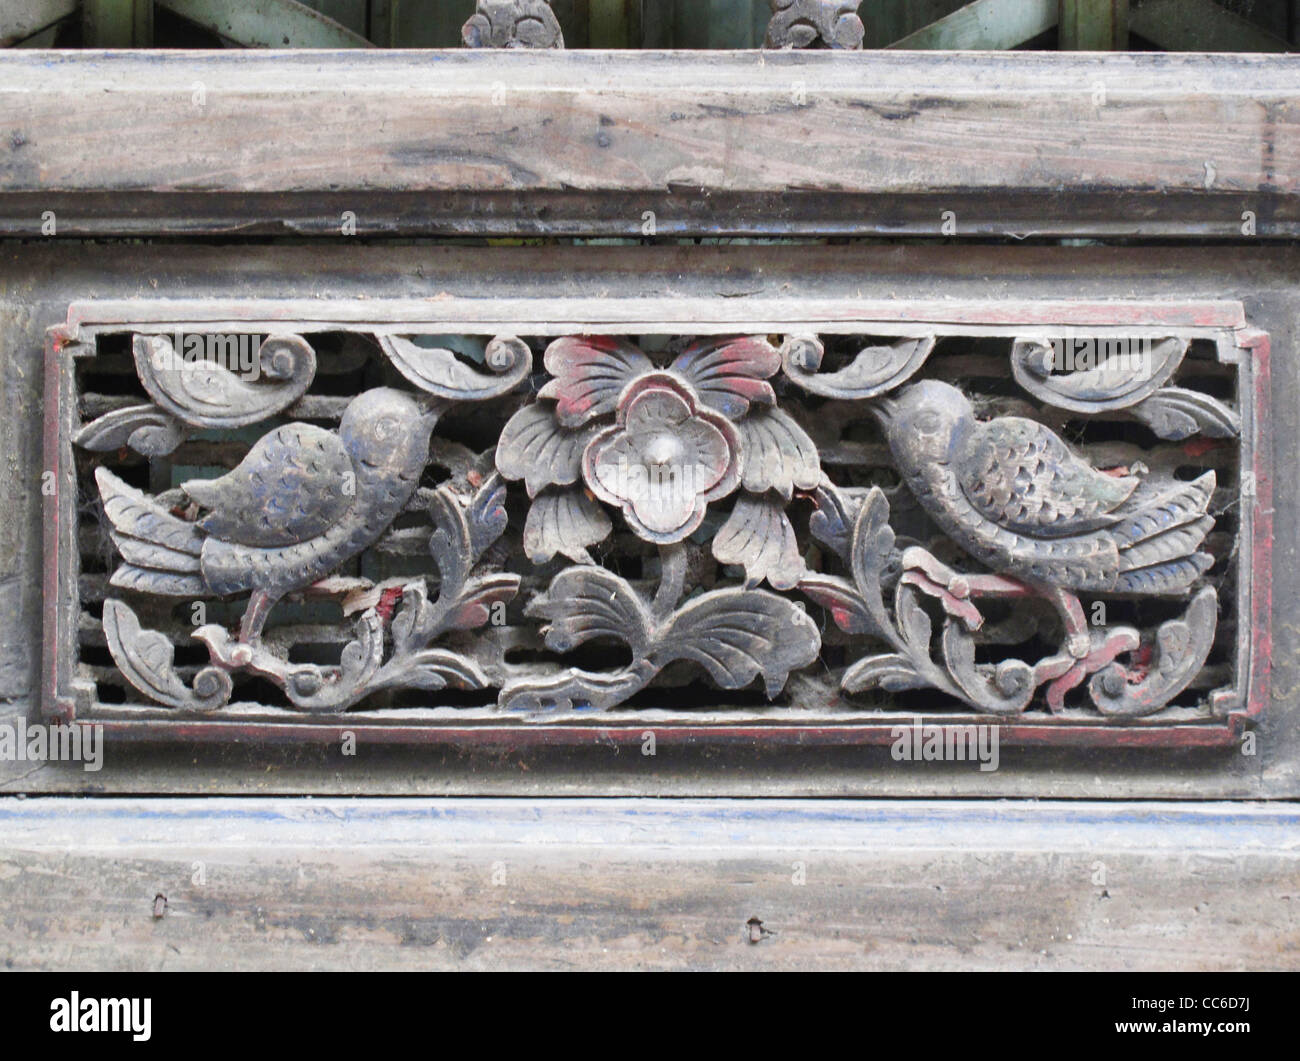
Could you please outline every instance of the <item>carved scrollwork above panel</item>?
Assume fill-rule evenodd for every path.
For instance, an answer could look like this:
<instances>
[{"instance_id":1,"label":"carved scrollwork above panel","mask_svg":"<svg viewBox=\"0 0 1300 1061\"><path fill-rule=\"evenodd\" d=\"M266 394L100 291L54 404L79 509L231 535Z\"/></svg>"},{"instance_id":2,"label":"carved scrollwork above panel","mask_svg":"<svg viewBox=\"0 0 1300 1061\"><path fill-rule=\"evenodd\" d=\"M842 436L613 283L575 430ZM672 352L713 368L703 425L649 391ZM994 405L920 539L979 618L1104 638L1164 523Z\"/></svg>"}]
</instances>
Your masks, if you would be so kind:
<instances>
[{"instance_id":1,"label":"carved scrollwork above panel","mask_svg":"<svg viewBox=\"0 0 1300 1061\"><path fill-rule=\"evenodd\" d=\"M566 726L595 715L616 726L668 719L714 727L774 723L872 732L890 718L989 719L1030 732L1111 733L1123 726L1220 728L1244 695L1255 642L1241 619L1252 607L1259 471L1252 439L1260 342L1190 324L1161 336L1102 326L1092 338L1117 357L1131 346L1148 360L1057 363L1050 329L907 320L890 325L792 325L775 333L516 334L516 328L455 335L439 323L248 330L251 374L220 353L229 337L186 325L205 353L184 364L173 336L110 322L90 325L60 392L69 433L72 530L60 570L75 571L69 668L99 716L164 726L168 714L275 722L340 718L419 731L454 725Z\"/></svg>"}]
</instances>

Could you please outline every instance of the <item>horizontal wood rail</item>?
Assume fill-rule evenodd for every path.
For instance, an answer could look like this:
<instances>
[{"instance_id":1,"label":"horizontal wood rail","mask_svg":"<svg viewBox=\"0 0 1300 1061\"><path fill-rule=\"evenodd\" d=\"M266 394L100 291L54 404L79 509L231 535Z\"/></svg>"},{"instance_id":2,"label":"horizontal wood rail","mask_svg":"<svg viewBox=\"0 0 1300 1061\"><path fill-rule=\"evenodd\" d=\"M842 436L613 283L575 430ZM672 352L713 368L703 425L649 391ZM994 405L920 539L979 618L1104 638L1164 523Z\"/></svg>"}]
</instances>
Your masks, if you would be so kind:
<instances>
[{"instance_id":1,"label":"horizontal wood rail","mask_svg":"<svg viewBox=\"0 0 1300 1061\"><path fill-rule=\"evenodd\" d=\"M19 236L143 235L377 235L610 236L791 235L1295 237L1300 231L1300 59L1284 56L1163 54L510 51L406 52L28 52L0 55L0 94L6 119L0 146L0 234Z\"/></svg>"}]
</instances>

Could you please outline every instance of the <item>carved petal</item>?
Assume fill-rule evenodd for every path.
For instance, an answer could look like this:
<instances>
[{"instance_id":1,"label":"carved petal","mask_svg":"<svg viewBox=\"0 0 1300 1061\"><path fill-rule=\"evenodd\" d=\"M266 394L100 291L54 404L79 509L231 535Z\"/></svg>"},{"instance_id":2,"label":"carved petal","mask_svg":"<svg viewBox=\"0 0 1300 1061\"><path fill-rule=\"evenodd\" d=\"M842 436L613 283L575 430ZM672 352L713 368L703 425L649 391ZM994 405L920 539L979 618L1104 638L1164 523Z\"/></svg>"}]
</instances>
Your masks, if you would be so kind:
<instances>
[{"instance_id":1,"label":"carved petal","mask_svg":"<svg viewBox=\"0 0 1300 1061\"><path fill-rule=\"evenodd\" d=\"M83 426L73 438L75 444L85 449L98 452L113 452L125 446L146 457L164 456L174 451L187 436L186 426L154 404L143 404L120 409L108 413Z\"/></svg>"},{"instance_id":2,"label":"carved petal","mask_svg":"<svg viewBox=\"0 0 1300 1061\"><path fill-rule=\"evenodd\" d=\"M468 48L563 48L562 30L547 0L478 0L476 13L462 26L462 41Z\"/></svg>"},{"instance_id":3,"label":"carved petal","mask_svg":"<svg viewBox=\"0 0 1300 1061\"><path fill-rule=\"evenodd\" d=\"M454 352L448 349L423 347L406 338L393 335L379 335L379 341L383 350L398 370L411 382L427 392L443 398L466 401L478 401L498 397L510 392L532 373L532 354L526 343L513 336L498 336L488 343L485 352L485 362L492 375L481 373L457 358Z\"/></svg>"},{"instance_id":4,"label":"carved petal","mask_svg":"<svg viewBox=\"0 0 1300 1061\"><path fill-rule=\"evenodd\" d=\"M228 674L214 667L203 668L196 676L193 689L187 687L174 668L174 645L160 632L142 629L135 613L123 602L111 598L104 601L103 626L109 651L122 674L139 691L153 700L173 707L199 711L209 711L221 707L230 700L233 684Z\"/></svg>"},{"instance_id":5,"label":"carved petal","mask_svg":"<svg viewBox=\"0 0 1300 1061\"><path fill-rule=\"evenodd\" d=\"M857 12L861 0L773 0L772 7L774 13L769 22L764 46L769 49L822 47L831 49L858 50L862 48L865 32L864 25Z\"/></svg>"},{"instance_id":6,"label":"carved petal","mask_svg":"<svg viewBox=\"0 0 1300 1061\"><path fill-rule=\"evenodd\" d=\"M1159 438L1180 441L1198 433L1214 438L1228 438L1240 436L1241 427L1240 416L1212 397L1199 392L1172 387L1163 387L1129 410L1136 417L1149 426Z\"/></svg>"},{"instance_id":7,"label":"carved petal","mask_svg":"<svg viewBox=\"0 0 1300 1061\"><path fill-rule=\"evenodd\" d=\"M523 534L524 550L534 564L543 564L559 553L578 563L593 563L586 547L604 540L612 530L612 523L606 511L582 489L574 488L545 491L537 497L530 508Z\"/></svg>"},{"instance_id":8,"label":"carved petal","mask_svg":"<svg viewBox=\"0 0 1300 1061\"><path fill-rule=\"evenodd\" d=\"M1150 396L1169 379L1182 361L1188 346L1187 339L1169 338L1148 348L1131 352L1125 351L1110 353L1099 343L1098 364L1085 363L1079 371L1056 371L1057 353L1052 344L1040 339L1020 339L1014 343L1011 356L1013 376L1022 387L1041 400L1057 407L1079 412L1097 412L1130 407ZM1085 357L1088 348L1070 352ZM1065 359L1066 351L1062 348L1061 359Z\"/></svg>"},{"instance_id":9,"label":"carved petal","mask_svg":"<svg viewBox=\"0 0 1300 1061\"><path fill-rule=\"evenodd\" d=\"M932 336L903 339L889 345L868 347L861 350L850 365L833 372L818 374L824 353L823 343L814 336L790 336L782 347L782 356L785 373L793 382L811 393L839 399L860 399L874 397L889 391L908 379L923 365L933 348L936 338Z\"/></svg>"},{"instance_id":10,"label":"carved petal","mask_svg":"<svg viewBox=\"0 0 1300 1061\"><path fill-rule=\"evenodd\" d=\"M754 586L765 579L776 589L784 590L794 587L805 573L805 566L799 552L794 530L781 505L771 500L740 495L732 513L714 537L712 548L715 557L722 564L744 566L748 585Z\"/></svg>"},{"instance_id":11,"label":"carved petal","mask_svg":"<svg viewBox=\"0 0 1300 1061\"><path fill-rule=\"evenodd\" d=\"M555 413L561 425L571 428L580 426L595 417L613 412L623 388L640 374L653 370L652 362L639 349L627 341L607 336L569 336L557 339L548 346L544 356L545 369L554 377L539 392L539 397L556 399Z\"/></svg>"},{"instance_id":12,"label":"carved petal","mask_svg":"<svg viewBox=\"0 0 1300 1061\"><path fill-rule=\"evenodd\" d=\"M778 371L781 365L780 353L761 335L708 340L692 344L673 361L672 370L686 379L693 385L703 401L734 419L744 416L753 401L768 406L775 405L775 394L767 379Z\"/></svg>"},{"instance_id":13,"label":"carved petal","mask_svg":"<svg viewBox=\"0 0 1300 1061\"><path fill-rule=\"evenodd\" d=\"M781 409L757 409L739 423L742 447L743 487L756 494L775 489L787 500L791 498L794 489L811 490L817 486L821 478L821 470L816 446L795 420Z\"/></svg>"},{"instance_id":14,"label":"carved petal","mask_svg":"<svg viewBox=\"0 0 1300 1061\"><path fill-rule=\"evenodd\" d=\"M304 394L314 378L316 363L314 350L300 335L268 336L259 347L258 358L262 378L271 382L249 382L212 360L190 360L178 353L170 339L161 335L136 335L132 343L138 376L149 395L163 409L185 423L199 427L226 428L250 425L285 409Z\"/></svg>"},{"instance_id":15,"label":"carved petal","mask_svg":"<svg viewBox=\"0 0 1300 1061\"><path fill-rule=\"evenodd\" d=\"M511 417L501 434L496 451L497 468L505 478L512 480L524 479L529 496L536 496L539 491L548 485L567 485L577 482L581 475L583 450L598 431L599 424L579 430L564 429L556 421L550 405L533 403L523 407Z\"/></svg>"},{"instance_id":16,"label":"carved petal","mask_svg":"<svg viewBox=\"0 0 1300 1061\"><path fill-rule=\"evenodd\" d=\"M784 686L790 671L812 664L820 649L820 638L814 621L791 601L762 590L731 588L707 593L695 598L675 613L667 629L655 644L649 658L660 667L674 660L690 660L702 665L717 684L728 689L743 688L761 673L769 699L777 695Z\"/></svg>"}]
</instances>

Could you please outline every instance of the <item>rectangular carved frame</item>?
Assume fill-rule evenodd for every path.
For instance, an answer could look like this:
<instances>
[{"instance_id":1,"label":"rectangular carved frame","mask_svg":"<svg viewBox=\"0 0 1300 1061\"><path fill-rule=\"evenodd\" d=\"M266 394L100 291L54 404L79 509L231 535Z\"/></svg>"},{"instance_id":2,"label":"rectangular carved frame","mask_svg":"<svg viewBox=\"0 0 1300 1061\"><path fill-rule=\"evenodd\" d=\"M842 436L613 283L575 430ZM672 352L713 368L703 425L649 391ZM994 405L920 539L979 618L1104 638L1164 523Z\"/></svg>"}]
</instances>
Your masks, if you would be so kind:
<instances>
[{"instance_id":1,"label":"rectangular carved frame","mask_svg":"<svg viewBox=\"0 0 1300 1061\"><path fill-rule=\"evenodd\" d=\"M913 336L928 330L974 337L1011 337L1045 329L1084 329L1100 336L1115 328L1129 335L1175 336L1214 342L1220 362L1235 366L1241 423L1240 468L1254 473L1242 495L1235 610L1239 622L1231 687L1215 694L1212 718L1194 722L1033 722L974 714L921 714L929 724L958 726L995 722L1007 743L1153 747L1222 745L1236 740L1267 699L1271 470L1259 428L1268 394L1268 337L1249 326L1240 303L990 301L970 302L901 301L822 304L771 299L761 321L752 306L740 320L724 299L703 299L684 304L645 300L573 300L555 303L452 300L437 303L382 300L340 303L264 300L217 302L170 300L76 303L64 324L51 329L47 354L46 449L54 486L46 498L45 648L44 711L52 717L96 723L127 738L220 741L338 741L347 730L370 742L508 745L640 742L648 729L660 740L699 743L886 744L913 713L901 711L876 720L829 711L740 712L689 720L666 711L590 713L586 719L515 721L481 712L459 719L403 721L396 710L325 719L257 713L211 718L161 709L100 704L78 674L75 650L79 614L76 487L71 441L78 428L75 362L94 355L96 337L109 333L164 334L178 330L321 332L515 334L528 336L763 333Z\"/></svg>"}]
</instances>

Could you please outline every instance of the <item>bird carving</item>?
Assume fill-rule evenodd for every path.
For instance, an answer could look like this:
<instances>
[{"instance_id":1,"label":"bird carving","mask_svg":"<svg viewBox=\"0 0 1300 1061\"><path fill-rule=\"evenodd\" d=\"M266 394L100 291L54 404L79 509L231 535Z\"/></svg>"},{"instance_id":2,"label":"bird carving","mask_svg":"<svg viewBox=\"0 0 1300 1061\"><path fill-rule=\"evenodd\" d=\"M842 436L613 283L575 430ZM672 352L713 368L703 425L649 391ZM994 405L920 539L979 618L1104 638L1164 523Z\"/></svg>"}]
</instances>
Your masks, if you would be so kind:
<instances>
[{"instance_id":1,"label":"bird carving","mask_svg":"<svg viewBox=\"0 0 1300 1061\"><path fill-rule=\"evenodd\" d=\"M1198 549L1215 521L1206 511L1217 482L1212 470L1191 481L1146 482L1132 474L1114 475L1094 468L1045 425L1010 415L980 422L962 391L941 381L927 380L909 385L896 398L879 400L872 408L881 421L897 467L920 504L939 527L976 560L1052 601L1061 613L1071 654L1083 656L1090 639L1076 591L1182 595L1213 564L1213 557Z\"/></svg>"},{"instance_id":2,"label":"bird carving","mask_svg":"<svg viewBox=\"0 0 1300 1061\"><path fill-rule=\"evenodd\" d=\"M241 642L257 641L271 609L283 595L309 586L373 543L405 506L415 491L428 458L430 436L442 407L434 401L389 388L376 388L356 396L344 410L337 432L300 422L286 424L261 437L236 468L216 479L186 481L180 488L205 513L192 523L100 467L95 472L112 539L125 562L114 571L109 584L155 594L201 597L251 592L238 634Z\"/></svg>"}]
</instances>

